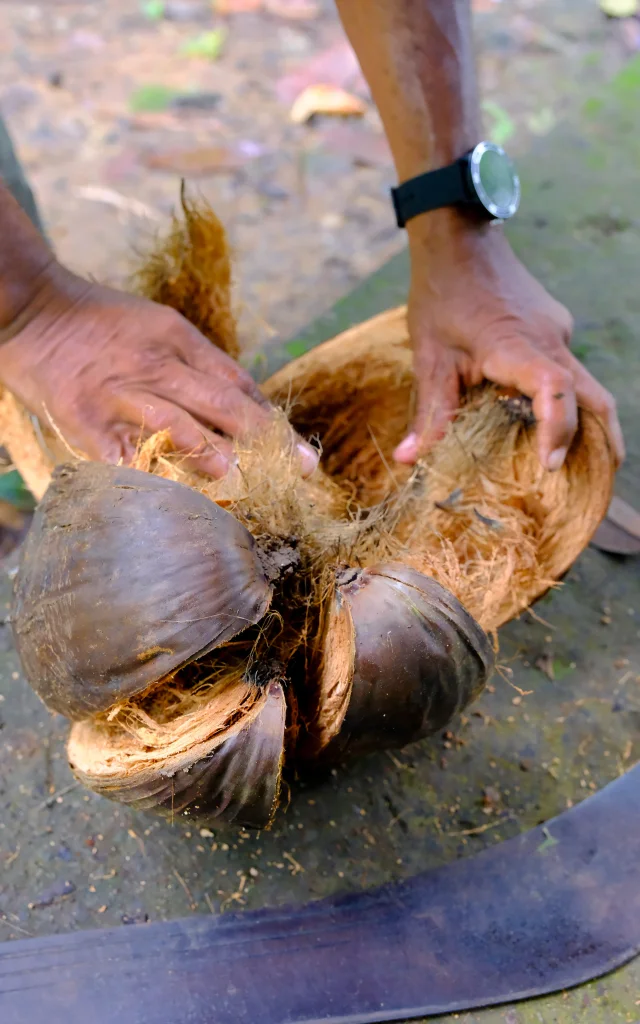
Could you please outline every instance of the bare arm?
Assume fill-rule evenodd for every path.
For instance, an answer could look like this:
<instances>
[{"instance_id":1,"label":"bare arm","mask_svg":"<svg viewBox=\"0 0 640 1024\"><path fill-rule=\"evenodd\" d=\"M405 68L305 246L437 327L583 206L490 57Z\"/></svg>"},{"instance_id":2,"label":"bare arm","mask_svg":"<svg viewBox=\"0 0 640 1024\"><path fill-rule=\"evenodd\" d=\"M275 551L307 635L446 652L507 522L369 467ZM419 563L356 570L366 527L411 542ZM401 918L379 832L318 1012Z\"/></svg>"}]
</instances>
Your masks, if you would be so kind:
<instances>
[{"instance_id":1,"label":"bare arm","mask_svg":"<svg viewBox=\"0 0 640 1024\"><path fill-rule=\"evenodd\" d=\"M336 0L341 20L355 50L381 116L393 153L399 180L403 181L423 172L449 163L474 145L479 139L480 123L471 36L469 4L464 0L352 0Z\"/></svg>"},{"instance_id":2,"label":"bare arm","mask_svg":"<svg viewBox=\"0 0 640 1024\"><path fill-rule=\"evenodd\" d=\"M412 269L409 302L409 325L414 346L418 396L416 417L409 435L396 451L398 461L411 462L441 434L458 405L461 385L471 385L487 378L502 385L512 386L531 397L539 424L538 439L541 462L550 470L560 468L576 428L578 404L591 409L603 419L617 460L624 458L624 444L613 398L568 351L573 322L567 310L553 299L515 257L501 229L450 208L420 215L408 224ZM475 78L469 0L336 0L340 15L378 106L393 153L399 181L448 164L482 139Z\"/></svg>"}]
</instances>

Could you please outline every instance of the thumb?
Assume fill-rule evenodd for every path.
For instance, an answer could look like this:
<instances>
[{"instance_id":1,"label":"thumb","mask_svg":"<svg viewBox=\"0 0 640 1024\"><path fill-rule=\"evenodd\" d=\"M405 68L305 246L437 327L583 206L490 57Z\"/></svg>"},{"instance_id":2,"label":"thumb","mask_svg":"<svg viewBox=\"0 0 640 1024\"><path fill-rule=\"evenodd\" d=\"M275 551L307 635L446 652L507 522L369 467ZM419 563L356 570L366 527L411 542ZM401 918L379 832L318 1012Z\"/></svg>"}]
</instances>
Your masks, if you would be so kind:
<instances>
[{"instance_id":1,"label":"thumb","mask_svg":"<svg viewBox=\"0 0 640 1024\"><path fill-rule=\"evenodd\" d=\"M435 359L433 352L428 355L416 352L415 367L417 394L417 405L415 417L408 433L392 454L396 462L413 464L421 454L426 453L444 434L458 407L460 398L460 388L459 377L454 360L449 353L441 350Z\"/></svg>"}]
</instances>

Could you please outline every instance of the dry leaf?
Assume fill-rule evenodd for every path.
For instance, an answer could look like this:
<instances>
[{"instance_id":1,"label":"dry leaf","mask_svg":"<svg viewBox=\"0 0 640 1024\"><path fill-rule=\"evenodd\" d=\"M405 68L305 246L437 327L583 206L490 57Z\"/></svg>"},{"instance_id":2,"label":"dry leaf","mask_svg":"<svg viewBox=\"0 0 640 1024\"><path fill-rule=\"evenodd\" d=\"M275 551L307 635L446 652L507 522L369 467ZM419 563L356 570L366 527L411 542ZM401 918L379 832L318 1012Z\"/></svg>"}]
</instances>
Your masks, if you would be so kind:
<instances>
[{"instance_id":1,"label":"dry leaf","mask_svg":"<svg viewBox=\"0 0 640 1024\"><path fill-rule=\"evenodd\" d=\"M615 18L626 18L634 16L640 9L640 4L639 0L600 0L600 8L607 16Z\"/></svg>"},{"instance_id":2,"label":"dry leaf","mask_svg":"<svg viewBox=\"0 0 640 1024\"><path fill-rule=\"evenodd\" d=\"M188 149L172 147L147 153L142 156L141 161L148 169L170 172L188 177L202 176L217 173L233 171L242 166L246 159L238 152L226 146L219 146L199 147Z\"/></svg>"},{"instance_id":3,"label":"dry leaf","mask_svg":"<svg viewBox=\"0 0 640 1024\"><path fill-rule=\"evenodd\" d=\"M307 122L311 117L318 114L340 116L363 116L366 111L366 104L358 97L339 87L327 84L309 85L296 99L290 111L290 120L295 123L300 124Z\"/></svg>"},{"instance_id":4,"label":"dry leaf","mask_svg":"<svg viewBox=\"0 0 640 1024\"><path fill-rule=\"evenodd\" d=\"M290 104L310 85L320 82L343 88L350 89L364 96L369 96L369 90L363 76L355 53L346 39L342 40L308 60L296 70L280 79L276 86L276 93L281 103Z\"/></svg>"},{"instance_id":5,"label":"dry leaf","mask_svg":"<svg viewBox=\"0 0 640 1024\"><path fill-rule=\"evenodd\" d=\"M130 213L138 217L153 220L161 220L162 218L159 212L136 198L126 196L115 190L106 187L89 185L74 189L74 194L86 200L105 204L126 213Z\"/></svg>"}]
</instances>

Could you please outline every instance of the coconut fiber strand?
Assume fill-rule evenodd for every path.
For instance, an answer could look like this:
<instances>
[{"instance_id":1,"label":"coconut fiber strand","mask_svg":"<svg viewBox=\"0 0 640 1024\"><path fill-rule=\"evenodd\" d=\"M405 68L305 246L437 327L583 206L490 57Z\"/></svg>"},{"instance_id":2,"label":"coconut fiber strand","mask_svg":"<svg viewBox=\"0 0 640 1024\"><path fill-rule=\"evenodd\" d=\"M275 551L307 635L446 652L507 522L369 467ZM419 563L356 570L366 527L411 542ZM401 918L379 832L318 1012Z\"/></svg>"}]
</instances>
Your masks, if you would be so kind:
<instances>
[{"instance_id":1,"label":"coconut fiber strand","mask_svg":"<svg viewBox=\"0 0 640 1024\"><path fill-rule=\"evenodd\" d=\"M132 467L97 465L71 453L49 424L41 424L40 439L30 419L9 393L0 400L0 439L41 501L23 552L16 584L13 628L26 677L47 705L72 720L68 751L71 768L87 787L137 807L219 824L266 826L276 811L283 766L338 761L363 752L401 746L437 731L480 693L493 667L497 629L555 583L589 541L609 505L614 467L602 423L585 411L563 469L552 474L541 468L536 452L536 428L527 399L488 386L470 391L442 441L414 468L395 465L391 454L409 426L415 392L405 308L389 311L320 346L287 366L263 385L274 407L272 425L263 435L236 439L237 464L223 480L213 481L197 472L197 453L176 451L167 432L141 439ZM136 276L138 290L180 311L226 352L238 353L231 303L231 271L224 230L208 206L183 198L183 213ZM320 468L308 479L301 479L288 422L321 447Z\"/></svg>"}]
</instances>

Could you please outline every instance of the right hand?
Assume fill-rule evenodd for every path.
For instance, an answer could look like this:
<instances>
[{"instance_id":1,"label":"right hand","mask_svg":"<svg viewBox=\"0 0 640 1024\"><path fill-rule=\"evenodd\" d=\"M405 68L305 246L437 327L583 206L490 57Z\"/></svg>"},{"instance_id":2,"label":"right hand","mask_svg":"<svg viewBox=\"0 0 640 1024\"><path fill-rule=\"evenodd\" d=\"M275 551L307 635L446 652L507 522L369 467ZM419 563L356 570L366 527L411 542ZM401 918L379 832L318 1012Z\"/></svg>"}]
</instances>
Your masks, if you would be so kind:
<instances>
[{"instance_id":1,"label":"right hand","mask_svg":"<svg viewBox=\"0 0 640 1024\"><path fill-rule=\"evenodd\" d=\"M409 326L413 344L417 387L417 411L408 435L395 451L396 461L412 463L443 435L458 406L462 390L487 380L514 389L531 398L537 422L537 445L541 465L552 472L561 469L577 428L579 406L589 410L601 419L617 466L624 460L624 441L613 397L569 351L572 323L570 315L519 262L499 226L473 222L468 216L446 210L431 213L409 225L412 265L412 279L408 310Z\"/></svg>"},{"instance_id":2,"label":"right hand","mask_svg":"<svg viewBox=\"0 0 640 1024\"><path fill-rule=\"evenodd\" d=\"M168 428L176 448L191 457L197 470L219 479L233 463L233 438L249 438L269 426L273 411L248 373L226 354L214 346L174 310L137 297L82 280L54 261L40 280L39 289L19 315L0 332L0 381L44 424L52 422L68 444L94 460L130 464L140 438ZM317 468L318 452L291 431L304 476Z\"/></svg>"}]
</instances>

